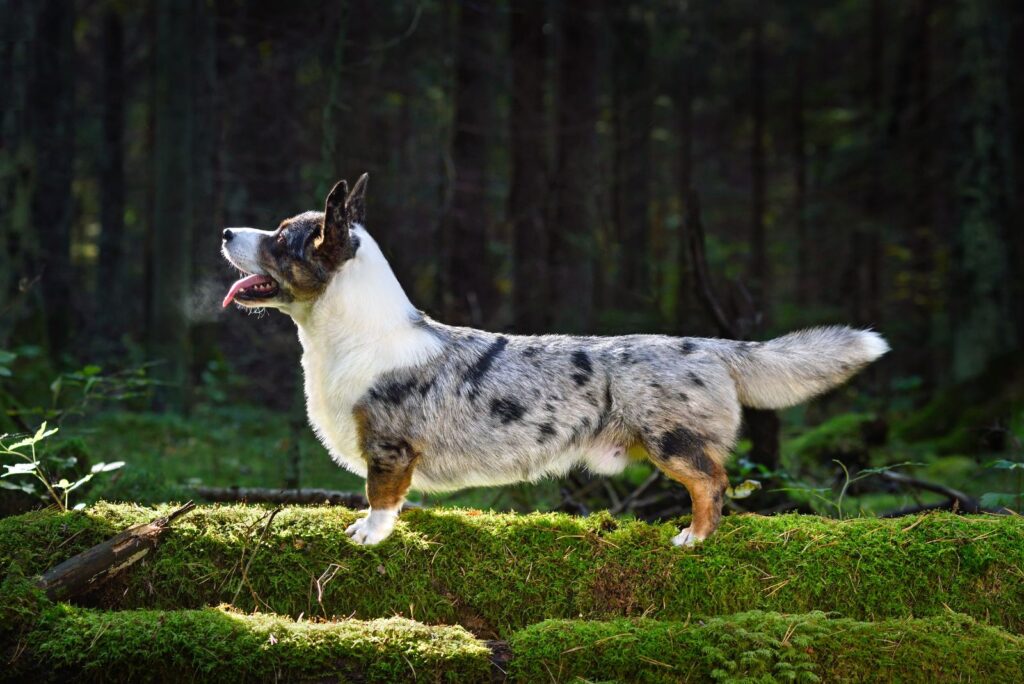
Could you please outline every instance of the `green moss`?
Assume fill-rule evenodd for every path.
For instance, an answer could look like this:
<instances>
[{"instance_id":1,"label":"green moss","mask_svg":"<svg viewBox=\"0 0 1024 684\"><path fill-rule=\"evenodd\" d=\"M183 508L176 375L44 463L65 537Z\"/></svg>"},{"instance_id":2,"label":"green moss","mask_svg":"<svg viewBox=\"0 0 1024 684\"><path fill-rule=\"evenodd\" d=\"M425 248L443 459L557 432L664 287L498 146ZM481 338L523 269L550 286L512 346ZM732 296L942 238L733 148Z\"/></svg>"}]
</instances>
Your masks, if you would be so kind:
<instances>
[{"instance_id":1,"label":"green moss","mask_svg":"<svg viewBox=\"0 0 1024 684\"><path fill-rule=\"evenodd\" d=\"M835 417L785 442L783 450L788 467L799 469L803 463L830 463L832 459L844 460L850 456L861 458L868 452L865 436L865 428L878 419L873 414L847 413Z\"/></svg>"},{"instance_id":2,"label":"green moss","mask_svg":"<svg viewBox=\"0 0 1024 684\"><path fill-rule=\"evenodd\" d=\"M23 573L17 564L12 564L7 568L6 575L0 585L0 636L21 632L32 625L44 609L49 604L44 594Z\"/></svg>"},{"instance_id":3,"label":"green moss","mask_svg":"<svg viewBox=\"0 0 1024 684\"><path fill-rule=\"evenodd\" d=\"M690 681L802 682L885 681L917 682L954 681L1017 682L1024 680L1024 639L953 613L926 619L885 620L873 623L831 618L823 613L787 615L754 611L721 618L664 623L647 619L602 622L546 621L518 632L509 640L514 654L510 671L517 682L604 680L647 683Z\"/></svg>"},{"instance_id":4,"label":"green moss","mask_svg":"<svg viewBox=\"0 0 1024 684\"><path fill-rule=\"evenodd\" d=\"M394 535L377 547L357 547L343 533L357 514L340 508L290 507L278 514L262 545L257 545L268 510L252 506L204 506L177 521L159 548L95 601L110 608L195 608L233 601L240 609L269 611L285 615L375 617L399 614L429 623L460 623L485 638L500 637L545 618L606 618L644 615L666 620L685 620L688 615L720 615L757 609L790 612L823 610L862 620L943 615L952 609L1018 632L1024 631L1024 518L931 514L913 518L832 520L810 516L728 516L715 536L696 549L673 548L668 541L681 523L654 525L602 515L580 518L559 514L515 515L446 510L417 510L404 513ZM28 574L37 573L135 523L152 520L157 510L126 505L99 504L82 513L35 513L0 521L0 564L16 557Z\"/></svg>"},{"instance_id":5,"label":"green moss","mask_svg":"<svg viewBox=\"0 0 1024 684\"><path fill-rule=\"evenodd\" d=\"M461 627L430 627L402 618L324 623L296 622L271 615L245 615L218 608L190 611L132 611L114 612L83 609L61 604L47 609L35 630L24 637L25 650L16 658L11 668L0 679L10 681L67 681L191 681L220 682L334 679L363 682L426 681L446 682L487 681L490 673L490 650Z\"/></svg>"}]
</instances>

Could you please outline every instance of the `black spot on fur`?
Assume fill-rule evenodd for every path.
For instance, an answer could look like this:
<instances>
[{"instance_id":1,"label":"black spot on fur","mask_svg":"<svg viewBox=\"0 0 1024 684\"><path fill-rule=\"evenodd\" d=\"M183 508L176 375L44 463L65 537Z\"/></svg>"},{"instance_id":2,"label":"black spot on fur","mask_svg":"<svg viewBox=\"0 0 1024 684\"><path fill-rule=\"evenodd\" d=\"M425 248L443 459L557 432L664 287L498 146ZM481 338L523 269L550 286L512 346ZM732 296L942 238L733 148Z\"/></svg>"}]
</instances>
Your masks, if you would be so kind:
<instances>
[{"instance_id":1,"label":"black spot on fur","mask_svg":"<svg viewBox=\"0 0 1024 684\"><path fill-rule=\"evenodd\" d=\"M704 440L694 432L682 426L677 426L671 430L664 432L659 439L659 454L663 457L686 457L703 450Z\"/></svg>"},{"instance_id":2,"label":"black spot on fur","mask_svg":"<svg viewBox=\"0 0 1024 684\"><path fill-rule=\"evenodd\" d=\"M508 343L508 339L503 336L499 336L485 351L473 366L468 369L464 377L465 382L470 385L469 395L472 400L478 394L481 382L489 371L495 360L503 351Z\"/></svg>"},{"instance_id":3,"label":"black spot on fur","mask_svg":"<svg viewBox=\"0 0 1024 684\"><path fill-rule=\"evenodd\" d=\"M680 401L684 402L688 402L689 398L687 394L683 392L679 392L677 393L677 397Z\"/></svg>"},{"instance_id":4,"label":"black spot on fur","mask_svg":"<svg viewBox=\"0 0 1024 684\"><path fill-rule=\"evenodd\" d=\"M435 377L423 383L419 388L419 392L422 397L426 397L433 387L437 378Z\"/></svg>"},{"instance_id":5,"label":"black spot on fur","mask_svg":"<svg viewBox=\"0 0 1024 684\"><path fill-rule=\"evenodd\" d=\"M578 350L573 352L571 357L573 366L578 370L571 376L578 386L588 383L593 374L593 369L589 355L584 351Z\"/></svg>"},{"instance_id":6,"label":"black spot on fur","mask_svg":"<svg viewBox=\"0 0 1024 684\"><path fill-rule=\"evenodd\" d=\"M553 404L549 403L545 403L544 405L544 409L545 411L550 413L554 413L556 409L555 408Z\"/></svg>"},{"instance_id":7,"label":"black spot on fur","mask_svg":"<svg viewBox=\"0 0 1024 684\"><path fill-rule=\"evenodd\" d=\"M416 380L398 381L392 380L377 388L370 391L369 396L373 399L392 406L398 406L406 399L417 383Z\"/></svg>"},{"instance_id":8,"label":"black spot on fur","mask_svg":"<svg viewBox=\"0 0 1024 684\"><path fill-rule=\"evenodd\" d=\"M685 340L680 346L680 351L684 354L690 354L697 350L697 346L693 341Z\"/></svg>"},{"instance_id":9,"label":"black spot on fur","mask_svg":"<svg viewBox=\"0 0 1024 684\"><path fill-rule=\"evenodd\" d=\"M549 422L541 424L538 429L539 432L538 443L542 444L548 441L557 435L557 432L552 423Z\"/></svg>"},{"instance_id":10,"label":"black spot on fur","mask_svg":"<svg viewBox=\"0 0 1024 684\"><path fill-rule=\"evenodd\" d=\"M610 384L610 380L606 379L605 386L602 410L598 418L597 424L594 431L595 436L603 432L609 421L611 416L612 400Z\"/></svg>"},{"instance_id":11,"label":"black spot on fur","mask_svg":"<svg viewBox=\"0 0 1024 684\"><path fill-rule=\"evenodd\" d=\"M702 437L682 426L677 427L662 434L658 443L659 450L658 457L664 460L676 458L683 459L690 462L696 470L712 476L714 463L705 453L705 441Z\"/></svg>"},{"instance_id":12,"label":"black spot on fur","mask_svg":"<svg viewBox=\"0 0 1024 684\"><path fill-rule=\"evenodd\" d=\"M656 382L652 382L648 385L653 389L658 389L658 390L662 389L662 385Z\"/></svg>"},{"instance_id":13,"label":"black spot on fur","mask_svg":"<svg viewBox=\"0 0 1024 684\"><path fill-rule=\"evenodd\" d=\"M523 356L528 358L536 356L539 353L540 349L538 346L528 346L523 352Z\"/></svg>"},{"instance_id":14,"label":"black spot on fur","mask_svg":"<svg viewBox=\"0 0 1024 684\"><path fill-rule=\"evenodd\" d=\"M692 371L689 374L689 378L693 384L699 387L705 387L705 384L703 380Z\"/></svg>"},{"instance_id":15,"label":"black spot on fur","mask_svg":"<svg viewBox=\"0 0 1024 684\"><path fill-rule=\"evenodd\" d=\"M502 424L506 425L512 422L521 420L526 411L525 407L512 399L507 398L493 399L490 406L491 414L499 418Z\"/></svg>"}]
</instances>

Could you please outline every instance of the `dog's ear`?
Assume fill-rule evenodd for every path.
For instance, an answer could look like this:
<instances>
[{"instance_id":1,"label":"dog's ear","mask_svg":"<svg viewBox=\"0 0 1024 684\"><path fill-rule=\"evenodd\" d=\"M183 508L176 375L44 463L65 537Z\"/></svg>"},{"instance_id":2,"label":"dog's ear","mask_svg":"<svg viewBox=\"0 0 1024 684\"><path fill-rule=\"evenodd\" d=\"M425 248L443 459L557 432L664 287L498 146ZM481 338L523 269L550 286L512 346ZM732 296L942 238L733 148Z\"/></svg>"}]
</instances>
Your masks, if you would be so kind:
<instances>
[{"instance_id":1,"label":"dog's ear","mask_svg":"<svg viewBox=\"0 0 1024 684\"><path fill-rule=\"evenodd\" d=\"M364 173L359 178L345 200L345 213L350 223L365 224L365 195L368 179L368 173Z\"/></svg>"},{"instance_id":2,"label":"dog's ear","mask_svg":"<svg viewBox=\"0 0 1024 684\"><path fill-rule=\"evenodd\" d=\"M349 240L349 222L347 208L347 199L350 195L347 181L341 180L333 187L326 200L324 221L320 233L315 240L314 246L317 250L325 246L335 249L342 248Z\"/></svg>"}]
</instances>

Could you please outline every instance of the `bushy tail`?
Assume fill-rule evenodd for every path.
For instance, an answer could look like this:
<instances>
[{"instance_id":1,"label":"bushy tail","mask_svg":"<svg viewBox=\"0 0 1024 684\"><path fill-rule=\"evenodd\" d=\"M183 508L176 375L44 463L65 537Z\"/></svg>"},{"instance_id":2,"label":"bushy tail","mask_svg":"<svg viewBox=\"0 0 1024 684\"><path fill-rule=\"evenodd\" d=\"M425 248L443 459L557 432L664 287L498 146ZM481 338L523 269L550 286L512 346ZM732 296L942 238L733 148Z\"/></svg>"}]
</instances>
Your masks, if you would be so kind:
<instances>
[{"instance_id":1,"label":"bushy tail","mask_svg":"<svg viewBox=\"0 0 1024 684\"><path fill-rule=\"evenodd\" d=\"M882 336L872 331L856 330L842 325L801 330L766 342L752 343L718 340L707 348L722 358L728 367L736 384L741 404L752 408L777 409L796 405L843 383L867 365L889 351L889 346Z\"/></svg>"}]
</instances>

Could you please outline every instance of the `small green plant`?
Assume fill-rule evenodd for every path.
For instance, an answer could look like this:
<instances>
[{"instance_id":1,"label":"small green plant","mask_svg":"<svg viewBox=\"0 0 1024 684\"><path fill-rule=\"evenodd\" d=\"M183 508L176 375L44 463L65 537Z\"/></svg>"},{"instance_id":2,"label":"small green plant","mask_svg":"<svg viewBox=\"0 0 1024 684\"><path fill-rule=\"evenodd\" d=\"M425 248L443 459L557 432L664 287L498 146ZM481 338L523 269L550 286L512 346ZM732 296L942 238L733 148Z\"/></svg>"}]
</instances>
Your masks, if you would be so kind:
<instances>
[{"instance_id":1,"label":"small green plant","mask_svg":"<svg viewBox=\"0 0 1024 684\"><path fill-rule=\"evenodd\" d=\"M44 420L34 435L7 444L8 434L0 435L0 456L16 458L20 461L13 464L2 464L6 471L0 478L6 478L14 476L30 476L43 485L45 492L42 496L43 500L51 499L63 511L68 510L70 493L88 482L98 473L116 470L124 465L123 460L107 463L100 462L93 465L88 473L72 482L64 477L53 483L37 450L37 445L58 432L58 428L49 428ZM15 483L0 479L0 487L24 492L33 495L37 494L34 482ZM82 508L85 504L79 504L74 507L75 511ZM73 465L64 462L57 465Z\"/></svg>"}]
</instances>

